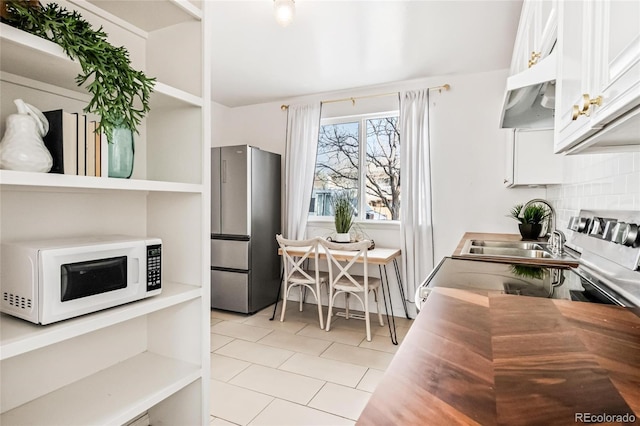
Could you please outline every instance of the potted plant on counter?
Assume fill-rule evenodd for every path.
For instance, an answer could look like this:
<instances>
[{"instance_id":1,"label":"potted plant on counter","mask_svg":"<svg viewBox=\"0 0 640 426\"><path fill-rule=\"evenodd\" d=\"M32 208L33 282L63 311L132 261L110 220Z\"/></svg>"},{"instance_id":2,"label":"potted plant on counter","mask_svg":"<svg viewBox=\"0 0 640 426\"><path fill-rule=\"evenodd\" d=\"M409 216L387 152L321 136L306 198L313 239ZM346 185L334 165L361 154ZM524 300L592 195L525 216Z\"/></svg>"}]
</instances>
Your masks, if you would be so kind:
<instances>
[{"instance_id":1,"label":"potted plant on counter","mask_svg":"<svg viewBox=\"0 0 640 426\"><path fill-rule=\"evenodd\" d=\"M334 219L336 231L336 242L350 242L351 238L349 232L352 226L355 211L350 199L348 192L338 192L333 197L332 201L334 213Z\"/></svg>"},{"instance_id":2,"label":"potted plant on counter","mask_svg":"<svg viewBox=\"0 0 640 426\"><path fill-rule=\"evenodd\" d=\"M550 213L546 206L539 204L532 204L523 209L523 204L516 204L511 210L509 216L513 218L519 222L519 230L523 239L528 240L535 240L540 236L544 224L549 217Z\"/></svg>"}]
</instances>

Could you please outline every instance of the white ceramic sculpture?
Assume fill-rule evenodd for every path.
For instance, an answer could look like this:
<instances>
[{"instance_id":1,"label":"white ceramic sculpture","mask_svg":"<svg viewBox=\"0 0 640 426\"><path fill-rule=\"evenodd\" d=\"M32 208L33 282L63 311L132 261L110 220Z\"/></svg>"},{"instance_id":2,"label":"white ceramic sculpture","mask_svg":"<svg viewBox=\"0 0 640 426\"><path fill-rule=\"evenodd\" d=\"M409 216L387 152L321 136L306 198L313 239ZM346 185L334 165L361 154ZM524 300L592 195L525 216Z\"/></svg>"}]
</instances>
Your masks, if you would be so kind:
<instances>
[{"instance_id":1,"label":"white ceramic sculpture","mask_svg":"<svg viewBox=\"0 0 640 426\"><path fill-rule=\"evenodd\" d=\"M49 172L53 164L52 156L44 144L43 139L49 129L49 124L46 118L38 109L24 102L20 99L14 100L19 113L8 115L6 122L6 130L0 145L0 169L39 172Z\"/></svg>"}]
</instances>

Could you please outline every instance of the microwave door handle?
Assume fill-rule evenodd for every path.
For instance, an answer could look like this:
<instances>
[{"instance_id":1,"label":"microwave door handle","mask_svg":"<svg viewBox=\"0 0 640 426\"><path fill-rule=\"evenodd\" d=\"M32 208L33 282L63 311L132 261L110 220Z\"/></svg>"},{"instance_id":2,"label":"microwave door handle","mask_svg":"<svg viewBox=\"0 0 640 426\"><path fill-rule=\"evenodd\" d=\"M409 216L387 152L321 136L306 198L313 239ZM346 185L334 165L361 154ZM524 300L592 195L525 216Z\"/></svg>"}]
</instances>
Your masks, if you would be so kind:
<instances>
[{"instance_id":1,"label":"microwave door handle","mask_svg":"<svg viewBox=\"0 0 640 426\"><path fill-rule=\"evenodd\" d=\"M132 271L131 275L133 278L132 284L137 284L139 281L140 263L140 259L138 258L133 258L131 262L131 267Z\"/></svg>"}]
</instances>

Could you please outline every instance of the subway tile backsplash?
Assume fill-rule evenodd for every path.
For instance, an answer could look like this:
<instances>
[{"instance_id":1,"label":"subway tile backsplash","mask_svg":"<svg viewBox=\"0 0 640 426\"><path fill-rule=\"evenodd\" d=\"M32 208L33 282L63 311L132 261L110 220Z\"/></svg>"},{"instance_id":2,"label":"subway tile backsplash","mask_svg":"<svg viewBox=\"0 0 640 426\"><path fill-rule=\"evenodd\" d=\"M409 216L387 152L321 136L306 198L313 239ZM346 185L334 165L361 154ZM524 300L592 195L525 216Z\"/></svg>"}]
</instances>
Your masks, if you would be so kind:
<instances>
[{"instance_id":1,"label":"subway tile backsplash","mask_svg":"<svg viewBox=\"0 0 640 426\"><path fill-rule=\"evenodd\" d=\"M564 184L547 186L547 199L555 206L558 224L559 229L565 229L571 216L576 216L581 209L616 210L640 210L640 152L630 152L626 153L583 154L564 157Z\"/></svg>"}]
</instances>

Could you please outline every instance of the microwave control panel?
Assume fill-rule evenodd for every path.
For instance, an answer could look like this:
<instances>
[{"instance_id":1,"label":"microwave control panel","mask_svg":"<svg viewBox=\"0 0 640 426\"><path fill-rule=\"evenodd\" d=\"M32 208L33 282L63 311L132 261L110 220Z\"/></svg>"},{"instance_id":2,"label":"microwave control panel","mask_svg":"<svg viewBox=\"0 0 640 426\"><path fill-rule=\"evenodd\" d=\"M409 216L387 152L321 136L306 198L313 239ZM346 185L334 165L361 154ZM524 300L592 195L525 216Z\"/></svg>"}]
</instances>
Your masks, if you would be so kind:
<instances>
[{"instance_id":1,"label":"microwave control panel","mask_svg":"<svg viewBox=\"0 0 640 426\"><path fill-rule=\"evenodd\" d=\"M156 290L161 288L161 244L151 245L147 246L147 291L151 291Z\"/></svg>"}]
</instances>

